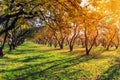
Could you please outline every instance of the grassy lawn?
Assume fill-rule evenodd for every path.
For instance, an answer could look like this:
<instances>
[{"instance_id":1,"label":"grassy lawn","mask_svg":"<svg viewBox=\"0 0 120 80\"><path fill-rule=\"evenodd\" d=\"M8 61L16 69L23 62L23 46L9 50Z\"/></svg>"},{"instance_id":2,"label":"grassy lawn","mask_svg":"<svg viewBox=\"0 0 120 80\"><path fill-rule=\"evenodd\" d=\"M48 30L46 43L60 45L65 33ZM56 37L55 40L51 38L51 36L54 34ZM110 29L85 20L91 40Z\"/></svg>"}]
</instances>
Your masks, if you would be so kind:
<instances>
[{"instance_id":1,"label":"grassy lawn","mask_svg":"<svg viewBox=\"0 0 120 80\"><path fill-rule=\"evenodd\" d=\"M8 52L7 47L5 50L6 55L2 58L0 58L0 80L120 80L120 47L118 50L112 49L109 51L105 51L102 47L96 48L95 47L93 51L92 49L91 55L87 56L83 55L85 54L84 48L74 48L76 49L72 52L68 52L69 50L66 46L65 49L61 50L55 49L53 47L51 48L47 46L40 45L29 42L27 42L20 46L15 50L11 51L13 52Z\"/></svg>"}]
</instances>

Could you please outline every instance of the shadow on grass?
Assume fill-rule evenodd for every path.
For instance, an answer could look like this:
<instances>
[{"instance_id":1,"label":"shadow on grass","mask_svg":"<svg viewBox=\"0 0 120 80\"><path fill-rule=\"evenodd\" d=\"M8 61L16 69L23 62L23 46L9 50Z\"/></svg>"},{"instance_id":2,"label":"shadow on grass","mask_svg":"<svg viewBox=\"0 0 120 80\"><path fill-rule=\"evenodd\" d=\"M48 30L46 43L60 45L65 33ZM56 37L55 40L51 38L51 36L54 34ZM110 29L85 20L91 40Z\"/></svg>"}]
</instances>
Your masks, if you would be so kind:
<instances>
[{"instance_id":1,"label":"shadow on grass","mask_svg":"<svg viewBox=\"0 0 120 80\"><path fill-rule=\"evenodd\" d=\"M70 79L70 74L74 74L73 75L76 73L80 72L82 69L77 70L72 72L73 73L67 74L68 73L64 70L66 69L77 65L78 64L85 62L86 62L93 59L98 59L102 57L98 57L94 58L96 57L90 55L90 56L81 55L81 56L74 57L70 58L66 58L58 60L54 60L45 62L38 64L32 64L26 65L16 69L7 70L3 70L3 72L7 72L12 73L16 72L15 77L13 74L10 78L9 76L8 78L9 75L6 75L4 78L7 80L12 80L11 78L12 76L14 76L14 79L17 80L25 80L30 77L33 79L36 78L40 78L43 77L45 79L51 80L49 79L51 76L52 80L60 80L61 78L60 74L61 75L66 77L64 78ZM17 72L21 72L21 74L19 75L17 75ZM62 71L58 74L54 73L56 72L60 72L58 71ZM27 59L25 60L23 61L30 61ZM38 56L37 58L39 58ZM35 59L34 57L33 59ZM63 73L65 74L62 74ZM37 77L36 76L37 74Z\"/></svg>"},{"instance_id":2,"label":"shadow on grass","mask_svg":"<svg viewBox=\"0 0 120 80\"><path fill-rule=\"evenodd\" d=\"M34 56L32 57L27 57L23 60L18 60L21 62L28 62L33 61L31 62L36 61L36 59L42 59L40 60L45 59L50 57L40 56Z\"/></svg>"},{"instance_id":3,"label":"shadow on grass","mask_svg":"<svg viewBox=\"0 0 120 80\"><path fill-rule=\"evenodd\" d=\"M119 80L120 78L120 58L117 57L114 65L112 66L107 70L103 73L102 72L101 76L100 76L95 80Z\"/></svg>"},{"instance_id":4,"label":"shadow on grass","mask_svg":"<svg viewBox=\"0 0 120 80\"><path fill-rule=\"evenodd\" d=\"M81 55L85 54L85 50L77 50L70 52L69 50L68 52L73 55L76 54ZM65 51L64 53L66 53Z\"/></svg>"},{"instance_id":5,"label":"shadow on grass","mask_svg":"<svg viewBox=\"0 0 120 80\"><path fill-rule=\"evenodd\" d=\"M52 49L40 50L32 49L26 48L28 49L17 49L11 52L7 52L10 54L17 55L22 55L27 53L31 54L38 53L49 53L51 51L56 51L60 49Z\"/></svg>"},{"instance_id":6,"label":"shadow on grass","mask_svg":"<svg viewBox=\"0 0 120 80\"><path fill-rule=\"evenodd\" d=\"M4 76L4 79L9 80L29 80L31 79L27 79L30 77L33 79L31 80L36 79L43 78L46 80L61 80L62 78L63 77L67 79L68 80L74 80L69 77L72 76L76 74L81 72L82 70L82 68L81 68L77 70L75 70L71 72L70 71L69 73L70 69L67 73L66 69L76 66L78 64L89 61L93 59L99 59L107 57L105 56L106 57L96 56L97 55L99 55L101 52L98 54L94 55L94 54L87 56L82 54L85 54L85 51L83 50L76 50L78 51L74 51L68 54L80 54L79 56L67 58L63 58L59 60L53 60L40 63L34 64L27 64L21 67L14 69L7 70L3 69L5 70L0 71L0 73L12 73L12 75L8 74L5 75L7 76ZM41 53L45 53L44 55L49 55L47 54L53 51L59 50L60 49L55 49L39 50L35 50L36 47L34 46L35 47L31 47L31 49L28 49L29 47L28 48L24 50L25 49L16 49L14 54L12 55L21 55L22 57L22 54L26 54L26 53L30 55L36 53L40 53L38 56L34 56L24 57L26 59L21 60L17 59L13 59L12 61L21 62L21 63L25 62L25 63L29 62L34 61L37 59L41 60L49 58L50 57L46 56L40 55L42 54ZM113 69L112 72L114 72L116 72L115 66L117 66L115 65L111 67L109 71L107 72L107 70L104 74L109 72L110 74L111 70L110 72L111 69ZM61 54L65 54L67 52L61 52ZM111 73L108 77L114 74ZM108 79L110 78L106 78L104 79ZM6 59L8 59L7 56ZM21 74L18 74L19 73Z\"/></svg>"}]
</instances>

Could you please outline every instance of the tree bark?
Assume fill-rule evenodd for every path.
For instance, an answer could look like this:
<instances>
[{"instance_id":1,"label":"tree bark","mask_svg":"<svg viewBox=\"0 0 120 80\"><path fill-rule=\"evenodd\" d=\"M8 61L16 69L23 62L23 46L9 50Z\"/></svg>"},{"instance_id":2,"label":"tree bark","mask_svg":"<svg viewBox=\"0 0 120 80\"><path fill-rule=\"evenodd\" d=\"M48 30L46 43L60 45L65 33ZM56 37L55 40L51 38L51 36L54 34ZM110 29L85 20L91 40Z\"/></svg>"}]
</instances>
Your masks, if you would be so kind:
<instances>
[{"instance_id":1,"label":"tree bark","mask_svg":"<svg viewBox=\"0 0 120 80\"><path fill-rule=\"evenodd\" d=\"M63 44L59 44L61 50L62 48L63 50Z\"/></svg>"},{"instance_id":2,"label":"tree bark","mask_svg":"<svg viewBox=\"0 0 120 80\"><path fill-rule=\"evenodd\" d=\"M70 52L73 51L73 45L69 45Z\"/></svg>"},{"instance_id":3,"label":"tree bark","mask_svg":"<svg viewBox=\"0 0 120 80\"><path fill-rule=\"evenodd\" d=\"M57 43L54 43L54 47L56 48L57 47Z\"/></svg>"},{"instance_id":4,"label":"tree bark","mask_svg":"<svg viewBox=\"0 0 120 80\"><path fill-rule=\"evenodd\" d=\"M0 47L0 56L4 56L4 55L2 47Z\"/></svg>"},{"instance_id":5,"label":"tree bark","mask_svg":"<svg viewBox=\"0 0 120 80\"><path fill-rule=\"evenodd\" d=\"M1 47L0 48L0 56L4 56L4 54L3 50L6 40L8 32L6 32L5 35L3 43Z\"/></svg>"}]
</instances>

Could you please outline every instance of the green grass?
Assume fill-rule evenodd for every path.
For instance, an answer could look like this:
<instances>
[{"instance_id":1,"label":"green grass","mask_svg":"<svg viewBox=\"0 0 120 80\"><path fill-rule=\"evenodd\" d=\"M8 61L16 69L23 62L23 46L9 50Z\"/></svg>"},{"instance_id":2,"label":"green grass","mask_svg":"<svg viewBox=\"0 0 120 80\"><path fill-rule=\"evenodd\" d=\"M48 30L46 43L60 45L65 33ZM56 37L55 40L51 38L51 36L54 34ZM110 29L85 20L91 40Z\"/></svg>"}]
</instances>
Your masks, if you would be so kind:
<instances>
[{"instance_id":1,"label":"green grass","mask_svg":"<svg viewBox=\"0 0 120 80\"><path fill-rule=\"evenodd\" d=\"M2 58L1 56L0 61L0 80L120 80L120 48L117 50L111 49L110 51L106 51L102 48L101 47L95 48L92 50L91 55L87 56L83 55L85 54L84 48L74 48L76 49L72 52L68 52L69 50L66 46L65 49L62 50L51 48L47 46L40 45L29 42L27 42L25 43L17 48L18 49L11 51L13 52L8 52L8 50L6 47L5 51L6 55Z\"/></svg>"}]
</instances>

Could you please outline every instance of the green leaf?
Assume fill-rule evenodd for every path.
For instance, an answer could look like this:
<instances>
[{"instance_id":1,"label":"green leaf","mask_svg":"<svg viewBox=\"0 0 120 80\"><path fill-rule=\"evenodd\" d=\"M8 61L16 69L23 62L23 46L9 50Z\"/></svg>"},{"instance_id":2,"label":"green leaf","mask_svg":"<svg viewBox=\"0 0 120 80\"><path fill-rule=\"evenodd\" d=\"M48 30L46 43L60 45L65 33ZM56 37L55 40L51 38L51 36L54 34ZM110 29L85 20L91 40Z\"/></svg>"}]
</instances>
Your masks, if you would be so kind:
<instances>
[{"instance_id":1,"label":"green leaf","mask_svg":"<svg viewBox=\"0 0 120 80\"><path fill-rule=\"evenodd\" d=\"M111 21L108 19L106 19L105 22L108 23Z\"/></svg>"},{"instance_id":2,"label":"green leaf","mask_svg":"<svg viewBox=\"0 0 120 80\"><path fill-rule=\"evenodd\" d=\"M9 9L5 9L4 12L5 14L9 14L10 10Z\"/></svg>"}]
</instances>

